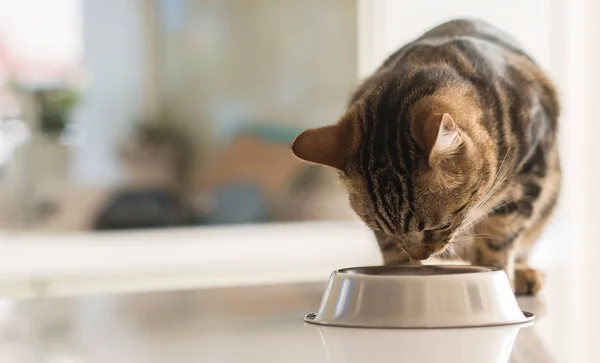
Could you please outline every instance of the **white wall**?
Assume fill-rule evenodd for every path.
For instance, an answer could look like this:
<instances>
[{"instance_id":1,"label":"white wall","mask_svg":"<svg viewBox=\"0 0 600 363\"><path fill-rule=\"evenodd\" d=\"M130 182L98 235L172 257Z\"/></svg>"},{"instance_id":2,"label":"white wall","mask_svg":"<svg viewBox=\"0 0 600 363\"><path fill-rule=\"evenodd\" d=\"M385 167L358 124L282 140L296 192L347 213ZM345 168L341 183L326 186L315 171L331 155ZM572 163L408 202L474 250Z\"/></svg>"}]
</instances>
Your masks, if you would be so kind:
<instances>
[{"instance_id":1,"label":"white wall","mask_svg":"<svg viewBox=\"0 0 600 363\"><path fill-rule=\"evenodd\" d=\"M120 180L121 175L116 155L118 143L143 113L145 47L143 32L144 0L83 0L83 66L89 77L84 102L77 115L82 138L73 150L71 162L73 179L77 184L105 186Z\"/></svg>"},{"instance_id":2,"label":"white wall","mask_svg":"<svg viewBox=\"0 0 600 363\"><path fill-rule=\"evenodd\" d=\"M359 0L359 7L362 17L359 21L372 24L373 29L370 36L365 41L364 46L370 48L370 60L365 59L361 66L360 75L364 76L370 73L391 53L420 34L438 24L454 18L480 18L492 23L510 33L519 40L527 51L531 54L546 68L550 67L551 40L549 35L551 30L551 2L544 0L530 0L526 1L514 0L499 1L459 0L446 1L434 0L422 0L418 1L402 0Z\"/></svg>"},{"instance_id":3,"label":"white wall","mask_svg":"<svg viewBox=\"0 0 600 363\"><path fill-rule=\"evenodd\" d=\"M585 4L580 11L585 17L585 23L579 25L580 33L573 35L579 38L579 50L583 55L584 62L581 67L577 68L580 82L573 84L579 92L576 96L580 97L585 108L581 115L582 122L572 127L577 134L577 139L582 145L580 152L580 160L581 182L585 183L580 197L588 202L581 216L584 225L586 245L585 258L597 265L597 258L600 253L600 244L596 241L600 227L599 219L600 213L600 165L599 157L600 153L600 143L597 138L600 133L600 126L598 120L598 107L600 103L600 54L600 25L598 21L600 16L600 2L593 0L579 0Z\"/></svg>"}]
</instances>

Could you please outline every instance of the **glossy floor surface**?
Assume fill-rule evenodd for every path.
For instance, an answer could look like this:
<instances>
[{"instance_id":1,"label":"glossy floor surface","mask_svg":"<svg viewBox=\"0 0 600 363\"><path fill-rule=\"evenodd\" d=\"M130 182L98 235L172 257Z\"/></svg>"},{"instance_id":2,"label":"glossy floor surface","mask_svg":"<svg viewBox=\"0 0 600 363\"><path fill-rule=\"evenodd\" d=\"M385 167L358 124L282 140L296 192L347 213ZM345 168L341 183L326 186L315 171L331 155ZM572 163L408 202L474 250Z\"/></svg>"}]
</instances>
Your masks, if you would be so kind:
<instances>
[{"instance_id":1,"label":"glossy floor surface","mask_svg":"<svg viewBox=\"0 0 600 363\"><path fill-rule=\"evenodd\" d=\"M548 285L539 297L518 298L521 308L537 315L535 326L515 327L428 330L375 330L319 327L303 323L302 315L317 308L325 283L235 288L208 290L120 295L89 296L56 300L2 301L0 308L0 363L81 363L230 362L445 362L478 363L495 362L530 363L575 362L600 362L600 316L595 310L600 303L599 275L576 269L556 268L547 271Z\"/></svg>"}]
</instances>

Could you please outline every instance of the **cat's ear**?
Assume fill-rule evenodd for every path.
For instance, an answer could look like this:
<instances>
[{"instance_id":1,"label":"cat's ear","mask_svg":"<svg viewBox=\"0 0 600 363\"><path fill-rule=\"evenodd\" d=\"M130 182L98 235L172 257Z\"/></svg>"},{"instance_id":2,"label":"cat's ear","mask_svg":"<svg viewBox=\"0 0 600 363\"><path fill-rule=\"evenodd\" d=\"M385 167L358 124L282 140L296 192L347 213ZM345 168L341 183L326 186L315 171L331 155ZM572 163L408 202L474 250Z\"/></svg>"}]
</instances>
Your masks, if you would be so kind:
<instances>
[{"instance_id":1,"label":"cat's ear","mask_svg":"<svg viewBox=\"0 0 600 363\"><path fill-rule=\"evenodd\" d=\"M433 114L417 125L413 124L412 133L413 137L428 154L429 158L429 163L431 166L444 157L452 154L458 149L462 142L462 138L460 129L453 119L447 112L443 114Z\"/></svg>"},{"instance_id":2,"label":"cat's ear","mask_svg":"<svg viewBox=\"0 0 600 363\"><path fill-rule=\"evenodd\" d=\"M352 138L351 133L350 126L347 121L343 120L336 124L304 131L295 140L292 146L292 150L296 157L308 162L328 166L343 171Z\"/></svg>"}]
</instances>

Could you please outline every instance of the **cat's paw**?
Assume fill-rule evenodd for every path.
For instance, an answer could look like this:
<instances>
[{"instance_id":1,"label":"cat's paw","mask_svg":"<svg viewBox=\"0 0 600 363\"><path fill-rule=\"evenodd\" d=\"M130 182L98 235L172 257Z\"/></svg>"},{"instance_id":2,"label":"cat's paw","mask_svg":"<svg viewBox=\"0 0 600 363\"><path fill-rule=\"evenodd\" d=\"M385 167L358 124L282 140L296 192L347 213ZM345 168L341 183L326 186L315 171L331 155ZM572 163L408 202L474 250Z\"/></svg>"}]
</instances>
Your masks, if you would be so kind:
<instances>
[{"instance_id":1,"label":"cat's paw","mask_svg":"<svg viewBox=\"0 0 600 363\"><path fill-rule=\"evenodd\" d=\"M530 268L526 266L520 266L515 268L514 275L514 291L516 295L536 295L541 289L545 279L545 277L543 273L535 269Z\"/></svg>"}]
</instances>

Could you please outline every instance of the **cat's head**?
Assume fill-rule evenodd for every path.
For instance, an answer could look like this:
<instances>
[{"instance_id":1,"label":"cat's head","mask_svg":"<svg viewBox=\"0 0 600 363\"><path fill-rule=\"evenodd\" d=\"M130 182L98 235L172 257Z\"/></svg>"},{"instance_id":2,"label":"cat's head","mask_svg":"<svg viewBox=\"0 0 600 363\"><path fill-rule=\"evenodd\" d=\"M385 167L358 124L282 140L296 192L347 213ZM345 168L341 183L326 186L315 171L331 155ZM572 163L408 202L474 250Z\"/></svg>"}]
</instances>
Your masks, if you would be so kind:
<instances>
[{"instance_id":1,"label":"cat's head","mask_svg":"<svg viewBox=\"0 0 600 363\"><path fill-rule=\"evenodd\" d=\"M447 249L457 229L464 223L486 187L492 182L495 167L493 145L476 126L482 113L473 99L468 99L468 90L441 88L427 95L405 102L406 95L400 95L392 88L384 87L372 91L355 101L346 113L336 124L304 131L295 140L292 147L294 154L302 160L327 166L338 170L349 194L351 206L365 223L378 233L385 234L396 248L405 250L414 259L424 259Z\"/></svg>"}]
</instances>

